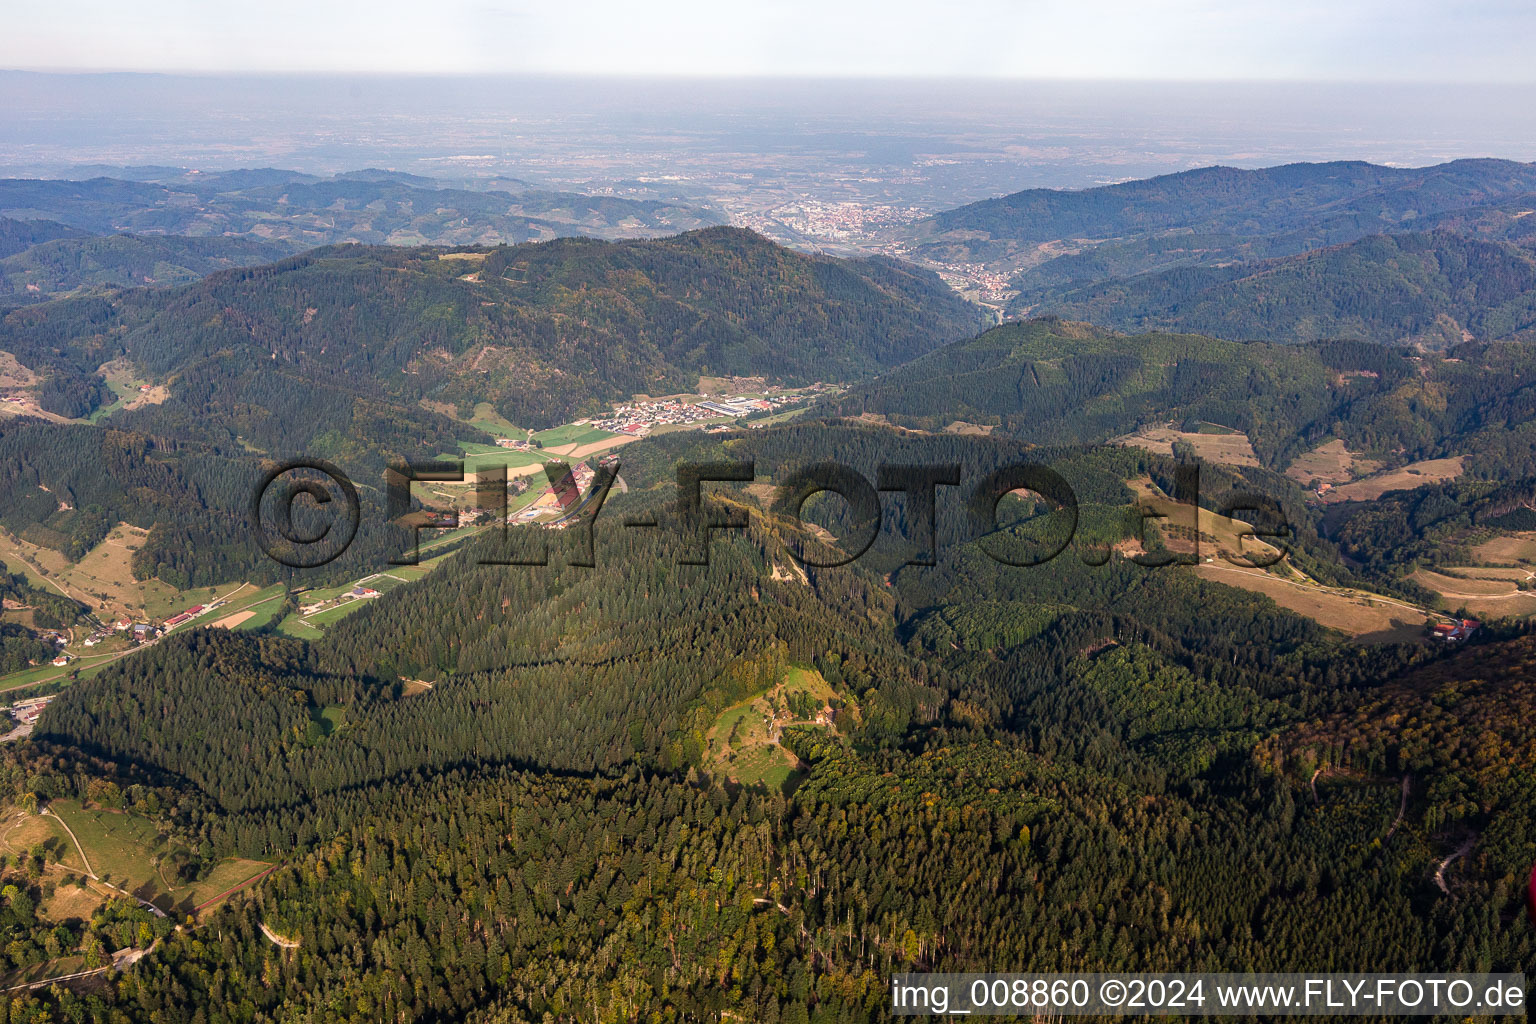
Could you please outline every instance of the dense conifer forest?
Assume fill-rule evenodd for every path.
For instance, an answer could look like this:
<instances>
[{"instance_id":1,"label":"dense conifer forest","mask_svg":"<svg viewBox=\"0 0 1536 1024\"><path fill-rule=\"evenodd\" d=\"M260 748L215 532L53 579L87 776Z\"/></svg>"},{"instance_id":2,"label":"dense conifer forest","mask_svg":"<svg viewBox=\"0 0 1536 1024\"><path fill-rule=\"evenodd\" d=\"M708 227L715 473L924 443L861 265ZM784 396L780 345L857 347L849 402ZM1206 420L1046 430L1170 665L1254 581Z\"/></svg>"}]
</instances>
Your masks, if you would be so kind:
<instances>
[{"instance_id":1,"label":"dense conifer forest","mask_svg":"<svg viewBox=\"0 0 1536 1024\"><path fill-rule=\"evenodd\" d=\"M10 791L43 800L71 798L107 777L138 807L154 803L187 874L230 854L280 862L278 872L95 994L35 994L17 1002L91 1020L711 1020L723 1011L769 1022L882 1020L892 970L1419 969L1513 971L1536 955L1517 884L1533 850L1524 635L1506 630L1453 655L1421 645L1356 646L1260 597L1115 555L1098 566L1074 553L1030 569L1002 565L966 535L962 501L940 502L938 565L909 566L911 517L898 508L865 559L785 575L800 524L732 484L715 488L710 510L744 518L745 529L714 531L708 566L678 564L672 468L678 460L754 460L765 479L828 449L862 471L883 462L956 459L969 479L1021 457L1008 440L907 435L884 428L808 424L711 439L681 434L628 463L629 487L596 522L595 568L566 565L573 533L555 539L548 568L485 564L500 541L482 537L424 582L392 592L316 643L195 630L66 689L47 711L36 740L7 754ZM788 787L738 784L709 753L712 722L796 666L819 673L837 694L836 725L785 730L799 767ZM1093 543L1116 541L1131 527L1112 516L1132 475L1170 479L1172 462L1132 450L1031 449L1073 482ZM1435 866L1470 834L1480 837L1445 895L1435 884ZM313 728L320 708L344 709L334 731ZM1039 525L1028 511L1004 533Z\"/></svg>"},{"instance_id":2,"label":"dense conifer forest","mask_svg":"<svg viewBox=\"0 0 1536 1024\"><path fill-rule=\"evenodd\" d=\"M1464 343L1442 353L1406 350L1349 339L1285 345L1223 340L1201 335L1152 333L1130 337L1082 323L1044 318L1005 325L922 357L826 403L827 410L846 416L875 414L903 426L937 431L955 422L974 423L1031 444L1104 443L1148 425L1210 423L1246 433L1261 464L1282 471L1298 455L1329 438L1342 439L1353 450L1374 452L1399 462L1464 454L1476 476L1507 482L1534 473L1532 388L1536 383L1536 359L1524 343Z\"/></svg>"},{"instance_id":3,"label":"dense conifer forest","mask_svg":"<svg viewBox=\"0 0 1536 1024\"><path fill-rule=\"evenodd\" d=\"M1413 570L1490 534L1532 529L1536 366L1519 340L1412 349L1333 335L1284 345L1038 319L977 333L978 312L909 265L803 256L719 227L657 242L569 240L464 249L337 246L167 289L112 290L12 308L0 322L0 347L37 378L43 412L81 419L112 400L102 367L123 358L168 394L96 422L0 421L0 527L22 542L79 560L122 522L149 530L130 569L180 589L239 580L314 590L379 570L409 542L383 523L382 466L490 438L467 421L479 403L532 427L725 374L851 385L790 421L659 435L616 450L621 485L556 528L486 529L451 541L445 561L306 633L189 625L61 683L31 735L0 746L0 803L10 826L54 828L40 811L92 813L142 828L147 873L179 894L156 912L114 890L83 915L58 910L84 847L60 830L0 860L0 954L17 977L64 962L92 971L122 949L145 951L134 965L0 998L0 1021L175 1024L673 1022L848 1024L885 1020L894 971L1523 971L1536 962L1536 935L1520 905L1536 852L1533 639L1523 619L1491 619L1461 647L1396 635L1367 643L1181 563L1185 543L1232 501L1263 494L1297 579L1402 602L1428 600ZM1378 223L1430 186L1450 212L1524 185L1523 169L1487 161L1418 176L1362 165L1212 173L1114 193L1003 200L962 216L1050 216L1052 229L1157 217L1123 206L1212 187L1211 231L1291 187L1298 233ZM291 454L331 458L359 483L365 528L342 558L315 571L279 566L253 545L247 515L254 481ZM1329 440L1387 467L1460 457L1461 474L1334 505L1286 470ZM97 629L83 608L10 570L1 575L0 671L22 671L50 653L39 629ZM248 171L211 195L275 188L345 199L362 184ZM791 485L829 461L864 480L879 511ZM86 210L99 218L143 207L166 189L94 186ZM1203 462L1186 439L1208 429L1247 435L1247 459ZM1061 482L1008 498L996 475L1027 462ZM715 466L696 510L679 490L679 466ZM1148 527L1155 493L1186 509L1197 525ZM1160 455L1124 435L1176 428L1182 439ZM933 516L902 480L935 468ZM1343 212L1330 227L1302 215L1326 193ZM34 226L30 249L79 239Z\"/></svg>"}]
</instances>

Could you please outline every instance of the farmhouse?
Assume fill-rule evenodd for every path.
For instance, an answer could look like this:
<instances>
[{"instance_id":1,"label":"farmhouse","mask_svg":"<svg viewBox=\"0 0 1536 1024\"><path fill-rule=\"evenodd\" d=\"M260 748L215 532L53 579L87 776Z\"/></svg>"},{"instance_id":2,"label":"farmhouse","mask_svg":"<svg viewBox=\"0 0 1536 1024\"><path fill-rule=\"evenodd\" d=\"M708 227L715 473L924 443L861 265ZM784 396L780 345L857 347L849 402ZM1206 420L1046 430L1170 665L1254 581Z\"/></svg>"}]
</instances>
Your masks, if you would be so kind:
<instances>
[{"instance_id":1,"label":"farmhouse","mask_svg":"<svg viewBox=\"0 0 1536 1024\"><path fill-rule=\"evenodd\" d=\"M1450 622L1433 624L1429 634L1432 639L1446 643L1454 643L1466 640L1472 636L1480 626L1479 620L1461 619Z\"/></svg>"}]
</instances>

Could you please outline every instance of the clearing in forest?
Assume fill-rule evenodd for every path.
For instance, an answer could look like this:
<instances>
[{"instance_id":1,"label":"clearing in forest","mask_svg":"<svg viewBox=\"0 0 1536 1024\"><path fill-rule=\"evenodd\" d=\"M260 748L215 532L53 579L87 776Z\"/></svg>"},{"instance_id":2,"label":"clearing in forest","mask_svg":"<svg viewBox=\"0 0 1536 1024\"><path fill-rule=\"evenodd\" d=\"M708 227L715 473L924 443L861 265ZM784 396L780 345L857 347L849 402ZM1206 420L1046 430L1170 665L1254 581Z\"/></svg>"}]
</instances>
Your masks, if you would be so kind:
<instances>
[{"instance_id":1,"label":"clearing in forest","mask_svg":"<svg viewBox=\"0 0 1536 1024\"><path fill-rule=\"evenodd\" d=\"M780 743L784 729L793 726L832 726L835 716L831 704L837 698L832 688L817 670L792 666L780 682L770 689L729 707L721 713L706 734L707 758L710 765L734 781L749 785L761 783L772 788L782 787L799 766L799 759Z\"/></svg>"},{"instance_id":2,"label":"clearing in forest","mask_svg":"<svg viewBox=\"0 0 1536 1024\"><path fill-rule=\"evenodd\" d=\"M1188 432L1166 427L1149 427L1135 433L1113 439L1110 443L1125 446L1138 447L1161 455L1172 455L1176 443L1188 444L1200 460L1216 464L1255 467L1261 465L1246 434L1226 428L1212 428L1196 432Z\"/></svg>"},{"instance_id":3,"label":"clearing in forest","mask_svg":"<svg viewBox=\"0 0 1536 1024\"><path fill-rule=\"evenodd\" d=\"M1335 439L1295 458L1286 471L1286 475L1306 488L1313 480L1333 485L1345 484L1375 472L1381 464L1348 450L1343 440Z\"/></svg>"},{"instance_id":4,"label":"clearing in forest","mask_svg":"<svg viewBox=\"0 0 1536 1024\"><path fill-rule=\"evenodd\" d=\"M1420 461L1370 476L1336 487L1324 495L1323 500L1328 502L1373 500L1390 491L1411 489L1456 479L1463 471L1464 456Z\"/></svg>"}]
</instances>

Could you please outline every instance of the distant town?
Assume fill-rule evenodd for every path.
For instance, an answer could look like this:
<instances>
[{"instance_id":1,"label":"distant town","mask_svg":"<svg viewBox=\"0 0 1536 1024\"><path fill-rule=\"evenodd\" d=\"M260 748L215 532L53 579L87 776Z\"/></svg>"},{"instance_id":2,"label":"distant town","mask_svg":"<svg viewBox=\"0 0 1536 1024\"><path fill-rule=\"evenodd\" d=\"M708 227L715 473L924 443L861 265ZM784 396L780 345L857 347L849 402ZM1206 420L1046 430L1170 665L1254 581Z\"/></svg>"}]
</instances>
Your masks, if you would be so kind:
<instances>
[{"instance_id":1,"label":"distant town","mask_svg":"<svg viewBox=\"0 0 1536 1024\"><path fill-rule=\"evenodd\" d=\"M823 239L844 242L861 242L877 231L910 223L923 216L925 211L915 206L900 206L849 201L839 202L825 202L814 200L799 200L774 206L761 212L746 212L736 216L736 222L771 237L783 234L782 229L814 239Z\"/></svg>"}]
</instances>

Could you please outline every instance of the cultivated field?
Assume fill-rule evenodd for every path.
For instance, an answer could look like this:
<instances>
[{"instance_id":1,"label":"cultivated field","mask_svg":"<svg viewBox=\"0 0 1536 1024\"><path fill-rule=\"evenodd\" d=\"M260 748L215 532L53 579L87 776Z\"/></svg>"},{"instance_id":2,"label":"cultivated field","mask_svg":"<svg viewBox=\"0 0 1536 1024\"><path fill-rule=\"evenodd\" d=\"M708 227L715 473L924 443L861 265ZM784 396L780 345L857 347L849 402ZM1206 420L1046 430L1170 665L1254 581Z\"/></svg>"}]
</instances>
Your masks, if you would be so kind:
<instances>
[{"instance_id":1,"label":"cultivated field","mask_svg":"<svg viewBox=\"0 0 1536 1024\"><path fill-rule=\"evenodd\" d=\"M533 438L539 441L547 451L552 450L570 448L586 445L620 436L585 424L568 424L534 433ZM554 454L567 454L555 450Z\"/></svg>"},{"instance_id":2,"label":"cultivated field","mask_svg":"<svg viewBox=\"0 0 1536 1024\"><path fill-rule=\"evenodd\" d=\"M1410 578L1431 589L1467 597L1509 596L1519 592L1516 584L1511 580L1494 577L1465 576L1461 574L1449 575L1420 568Z\"/></svg>"},{"instance_id":3,"label":"cultivated field","mask_svg":"<svg viewBox=\"0 0 1536 1024\"><path fill-rule=\"evenodd\" d=\"M148 405L162 404L169 399L169 390L163 386L151 385L138 377L127 359L119 359L102 365L98 370L116 398L113 402L93 410L87 419L94 423L121 410L133 410Z\"/></svg>"},{"instance_id":4,"label":"cultivated field","mask_svg":"<svg viewBox=\"0 0 1536 1024\"><path fill-rule=\"evenodd\" d=\"M464 463L465 479L464 484L415 484L415 492L422 495L426 487L433 487L448 504L457 504L467 490L480 482L480 474L501 466L505 468L507 478L528 477L542 478L546 463L579 461L584 455L573 458L571 453L562 449L560 453L549 451L523 451L460 441L463 453L460 457ZM536 488L542 485L542 479L538 479L531 485Z\"/></svg>"},{"instance_id":5,"label":"cultivated field","mask_svg":"<svg viewBox=\"0 0 1536 1024\"><path fill-rule=\"evenodd\" d=\"M492 404L488 402L477 403L472 417L468 422L494 436L502 436L512 438L526 439L529 435L528 431L513 424L500 415Z\"/></svg>"},{"instance_id":6,"label":"cultivated field","mask_svg":"<svg viewBox=\"0 0 1536 1024\"><path fill-rule=\"evenodd\" d=\"M1326 502L1373 500L1390 491L1411 489L1454 479L1462 474L1464 457L1456 457L1422 461L1370 476L1336 487L1324 496Z\"/></svg>"},{"instance_id":7,"label":"cultivated field","mask_svg":"<svg viewBox=\"0 0 1536 1024\"><path fill-rule=\"evenodd\" d=\"M1536 564L1536 532L1520 532L1490 539L1479 544L1472 549L1472 555L1481 561L1497 564Z\"/></svg>"},{"instance_id":8,"label":"cultivated field","mask_svg":"<svg viewBox=\"0 0 1536 1024\"><path fill-rule=\"evenodd\" d=\"M1224 553L1258 562L1268 562L1279 552L1276 548L1260 539L1246 534L1253 527L1242 520L1223 517L1209 510L1180 504L1162 492L1149 478L1143 477L1127 481L1126 486L1137 496L1138 502L1164 518L1147 520L1146 530L1157 530L1168 550L1185 555L1195 551L1195 515L1198 514L1199 553L1202 558L1213 557L1219 560Z\"/></svg>"},{"instance_id":9,"label":"cultivated field","mask_svg":"<svg viewBox=\"0 0 1536 1024\"><path fill-rule=\"evenodd\" d=\"M258 601L249 606L242 621L229 628L234 628L244 631L249 631L264 628L276 620L284 605L282 600L283 594L279 594L274 598Z\"/></svg>"},{"instance_id":10,"label":"cultivated field","mask_svg":"<svg viewBox=\"0 0 1536 1024\"><path fill-rule=\"evenodd\" d=\"M1358 639L1381 642L1410 640L1421 636L1430 617L1426 612L1396 600L1362 592L1327 587L1305 578L1287 579L1261 570L1242 568L1218 559L1195 567L1194 571L1204 579L1266 595L1282 607Z\"/></svg>"},{"instance_id":11,"label":"cultivated field","mask_svg":"<svg viewBox=\"0 0 1536 1024\"><path fill-rule=\"evenodd\" d=\"M996 429L994 425L983 425L957 419L945 427L943 432L967 436L984 436L989 435Z\"/></svg>"},{"instance_id":12,"label":"cultivated field","mask_svg":"<svg viewBox=\"0 0 1536 1024\"><path fill-rule=\"evenodd\" d=\"M385 572L369 575L354 583L305 591L296 594L300 608L320 604L327 605L308 614L297 612L288 614L278 626L278 633L302 639L316 639L323 635L323 628L330 625L372 603L378 598L353 598L348 596L355 585L361 584L382 594L406 583L421 579L449 558L452 551L428 557L429 553L473 532L473 528L462 528L432 542L423 541L419 549L421 560L416 566L392 566Z\"/></svg>"},{"instance_id":13,"label":"cultivated field","mask_svg":"<svg viewBox=\"0 0 1536 1024\"><path fill-rule=\"evenodd\" d=\"M16 401L0 400L0 419L10 416L35 416L55 422L70 422L65 417L43 411L37 403L33 389L38 380L37 375L23 365L10 352L0 352L0 388L15 397Z\"/></svg>"},{"instance_id":14,"label":"cultivated field","mask_svg":"<svg viewBox=\"0 0 1536 1024\"><path fill-rule=\"evenodd\" d=\"M1514 616L1520 617L1536 614L1536 591L1522 591L1516 584L1533 579L1533 574L1528 570L1472 567L1453 567L1442 572L1420 569L1409 578L1438 594L1443 608L1448 611L1464 608L1474 615L1492 618Z\"/></svg>"},{"instance_id":15,"label":"cultivated field","mask_svg":"<svg viewBox=\"0 0 1536 1024\"><path fill-rule=\"evenodd\" d=\"M487 466L504 465L508 467L510 475L520 475L513 470L527 468L531 468L534 472L546 461L551 459L541 456L537 451L524 451L470 442L460 442L459 447L464 451L460 457L465 463L466 475Z\"/></svg>"},{"instance_id":16,"label":"cultivated field","mask_svg":"<svg viewBox=\"0 0 1536 1024\"><path fill-rule=\"evenodd\" d=\"M1307 577L1283 560L1272 571L1234 564L1225 557L1226 552L1266 562L1277 550L1263 541L1241 535L1249 524L1199 509L1200 563L1191 568L1203 579L1264 594L1280 606L1351 636L1372 641L1407 640L1421 635L1430 613L1405 603L1366 592L1325 586ZM1191 507L1180 505L1162 493L1148 478L1140 478L1126 482L1141 503L1168 518L1148 521L1147 530L1157 530L1170 552L1187 553L1192 550Z\"/></svg>"},{"instance_id":17,"label":"cultivated field","mask_svg":"<svg viewBox=\"0 0 1536 1024\"><path fill-rule=\"evenodd\" d=\"M1468 566L1452 566L1437 570L1448 577L1467 577L1488 580L1525 581L1536 580L1536 573L1527 568L1515 568Z\"/></svg>"},{"instance_id":18,"label":"cultivated field","mask_svg":"<svg viewBox=\"0 0 1536 1024\"><path fill-rule=\"evenodd\" d=\"M523 476L539 476L547 463L556 462L573 463L638 440L635 436L592 431L587 435L573 435L586 438L576 443L549 445L540 450L524 451L460 441L465 473L465 484L415 485L419 495L424 487L435 486L444 497L452 498L459 488L478 483L480 473L498 466L505 466L508 479Z\"/></svg>"},{"instance_id":19,"label":"cultivated field","mask_svg":"<svg viewBox=\"0 0 1536 1024\"><path fill-rule=\"evenodd\" d=\"M1375 472L1379 467L1379 463L1349 452L1343 440L1335 439L1294 459L1285 474L1305 487L1313 480L1336 485L1343 484Z\"/></svg>"},{"instance_id":20,"label":"cultivated field","mask_svg":"<svg viewBox=\"0 0 1536 1024\"><path fill-rule=\"evenodd\" d=\"M278 627L278 632L284 635L300 639L312 640L320 638L323 634L319 628L308 624L296 614L290 614L284 618Z\"/></svg>"},{"instance_id":21,"label":"cultivated field","mask_svg":"<svg viewBox=\"0 0 1536 1024\"><path fill-rule=\"evenodd\" d=\"M571 446L559 453L573 460L583 460L606 451L631 443L640 439L636 436L620 434L597 440ZM679 425L687 429L693 425Z\"/></svg>"},{"instance_id":22,"label":"cultivated field","mask_svg":"<svg viewBox=\"0 0 1536 1024\"><path fill-rule=\"evenodd\" d=\"M1234 431L1225 433L1211 432L1186 432L1164 427L1150 428L1114 439L1109 443L1142 448L1157 454L1172 455L1174 442L1187 442L1201 460L1213 463L1240 466L1259 466L1259 461L1246 434Z\"/></svg>"},{"instance_id":23,"label":"cultivated field","mask_svg":"<svg viewBox=\"0 0 1536 1024\"><path fill-rule=\"evenodd\" d=\"M157 579L139 580L133 577L132 560L149 531L120 522L104 540L74 564L58 551L0 532L0 556L15 571L24 571L34 584L62 593L96 610L103 619L122 616L134 619L165 616L196 603L203 603L218 592L228 592L228 586L183 593Z\"/></svg>"},{"instance_id":24,"label":"cultivated field","mask_svg":"<svg viewBox=\"0 0 1536 1024\"><path fill-rule=\"evenodd\" d=\"M232 615L259 599L282 593L282 584L260 590L250 583L235 583L178 592L170 590L164 598L150 602L147 609L150 616L156 618L168 617L195 605L205 605L221 599L227 603L216 612L221 615ZM204 615L179 628L186 628L190 625L210 625L213 619Z\"/></svg>"}]
</instances>

